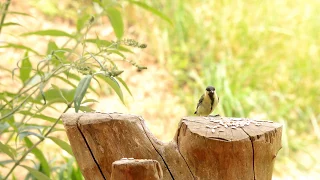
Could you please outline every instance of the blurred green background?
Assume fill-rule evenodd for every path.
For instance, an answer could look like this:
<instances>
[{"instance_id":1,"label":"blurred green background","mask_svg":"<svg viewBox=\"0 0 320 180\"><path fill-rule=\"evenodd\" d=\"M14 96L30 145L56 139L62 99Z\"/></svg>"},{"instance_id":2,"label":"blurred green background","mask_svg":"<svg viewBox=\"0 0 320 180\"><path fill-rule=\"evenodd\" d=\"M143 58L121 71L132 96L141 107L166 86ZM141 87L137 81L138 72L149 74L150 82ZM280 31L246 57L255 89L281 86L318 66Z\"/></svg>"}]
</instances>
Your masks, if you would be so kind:
<instances>
[{"instance_id":1,"label":"blurred green background","mask_svg":"<svg viewBox=\"0 0 320 180\"><path fill-rule=\"evenodd\" d=\"M194 107L189 105L194 104L206 86L210 84L215 86L221 99L221 103L218 112L226 116L235 116L275 120L283 124L283 148L279 154L274 172L283 178L306 178L315 179L320 177L319 145L320 135L319 127L320 111L320 78L319 74L320 62L320 13L320 0L298 0L294 1L286 0L277 1L271 0L257 1L227 0L217 1L205 0L201 1L193 0L177 0L173 1L149 2L157 7L173 21L174 26L169 25L162 21L146 18L145 14L133 10L134 18L127 20L141 26L141 32L146 32L146 39L152 42L151 47L160 64L164 65L175 79L173 93L180 98L181 105L185 105L190 115L194 111ZM143 30L146 26L152 27L150 31ZM149 25L140 25L145 22Z\"/></svg>"},{"instance_id":2,"label":"blurred green background","mask_svg":"<svg viewBox=\"0 0 320 180\"><path fill-rule=\"evenodd\" d=\"M125 23L125 37L131 37L148 44L147 53L141 56L141 60L147 66L151 66L160 71L165 70L163 81L170 79L171 84L165 92L179 98L177 102L170 105L182 107L187 111L179 111L175 115L179 117L193 114L197 102L207 85L215 86L220 97L221 103L215 112L225 116L247 117L261 119L269 119L283 124L283 147L279 152L275 166L275 179L299 179L304 178L315 179L320 178L320 130L319 126L320 112L320 77L319 73L320 63L320 0L279 0L264 0L260 1L246 0L223 0L219 1L207 0L193 0L151 1L144 2L157 9L170 18L171 24L150 13L123 0L123 16ZM74 22L77 18L77 11L89 3L84 1L71 1L33 0L27 2L27 7L31 7L44 14L47 21L54 21L58 18L64 21L70 21L69 25L74 27ZM169 119L161 118L166 111L161 109L157 112L163 125ZM171 127L167 129L172 135L177 127ZM140 77L141 83L149 84ZM129 89L135 84L128 82ZM15 6L19 6L19 1L15 1Z\"/></svg>"}]
</instances>

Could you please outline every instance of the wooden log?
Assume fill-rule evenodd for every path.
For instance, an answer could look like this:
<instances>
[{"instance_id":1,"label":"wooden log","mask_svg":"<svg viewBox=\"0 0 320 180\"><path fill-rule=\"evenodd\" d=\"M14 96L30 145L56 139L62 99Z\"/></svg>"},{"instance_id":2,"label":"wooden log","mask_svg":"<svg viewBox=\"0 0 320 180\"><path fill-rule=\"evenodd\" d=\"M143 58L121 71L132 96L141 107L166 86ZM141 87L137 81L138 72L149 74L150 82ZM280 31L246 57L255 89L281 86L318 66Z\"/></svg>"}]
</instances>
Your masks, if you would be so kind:
<instances>
[{"instance_id":1,"label":"wooden log","mask_svg":"<svg viewBox=\"0 0 320 180\"><path fill-rule=\"evenodd\" d=\"M123 157L123 159L116 161L112 163L112 167L111 180L160 180L164 177L163 176L162 170L159 162L154 160L140 159L124 159Z\"/></svg>"},{"instance_id":2,"label":"wooden log","mask_svg":"<svg viewBox=\"0 0 320 180\"><path fill-rule=\"evenodd\" d=\"M101 175L101 170L94 157L89 146L88 145L85 138L82 133L78 128L77 124L78 120L81 116L81 114L71 113L72 114L65 115L63 118L64 125L67 133L68 138L72 147L72 150L75 157L80 168L82 173L86 180L100 180L104 179L102 173Z\"/></svg>"},{"instance_id":3,"label":"wooden log","mask_svg":"<svg viewBox=\"0 0 320 180\"><path fill-rule=\"evenodd\" d=\"M272 177L273 164L278 151L281 147L281 138L282 128L280 124L269 121L257 121L248 119L236 118L224 118L220 117L216 118L188 117L183 120L179 129L176 140L182 155L189 166L193 175L197 179L248 179L271 180Z\"/></svg>"},{"instance_id":4,"label":"wooden log","mask_svg":"<svg viewBox=\"0 0 320 180\"><path fill-rule=\"evenodd\" d=\"M238 179L255 180L253 179L271 180L274 161L278 151L281 147L281 134L282 128L281 124L276 123L269 121L260 121L249 119L218 117L187 117L183 118L179 125L177 132L173 140L168 143L163 143L159 141L150 133L141 117L133 115L114 113L109 114L99 113L86 113L80 114L68 113L63 116L63 120L72 149L83 174L86 179L110 179L112 168L111 164L115 161L127 157L132 157L136 159L152 159L158 161L163 171L163 179L202 179L200 180L212 179L227 180Z\"/></svg>"}]
</instances>

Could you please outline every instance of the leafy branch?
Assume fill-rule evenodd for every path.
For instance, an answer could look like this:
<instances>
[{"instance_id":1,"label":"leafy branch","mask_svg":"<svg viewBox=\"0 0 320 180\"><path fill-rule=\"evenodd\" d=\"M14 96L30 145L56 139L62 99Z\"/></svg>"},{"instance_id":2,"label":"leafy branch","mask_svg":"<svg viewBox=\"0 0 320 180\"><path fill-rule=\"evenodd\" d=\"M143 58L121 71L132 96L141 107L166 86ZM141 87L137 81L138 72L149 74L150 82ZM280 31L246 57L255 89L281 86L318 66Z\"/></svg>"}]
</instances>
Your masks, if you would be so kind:
<instances>
[{"instance_id":1,"label":"leafy branch","mask_svg":"<svg viewBox=\"0 0 320 180\"><path fill-rule=\"evenodd\" d=\"M65 109L58 119L57 119L53 125L52 124L49 130L48 130L46 134L44 134L42 138L26 151L25 151L19 159L15 162L14 166L13 166L5 177L4 180L8 179L8 178L17 166L20 165L20 164L31 151L36 148L39 144L45 140L45 138L47 138L52 131L60 120L62 116L63 113L67 112L68 109L70 109L71 105L70 103Z\"/></svg>"},{"instance_id":2,"label":"leafy branch","mask_svg":"<svg viewBox=\"0 0 320 180\"><path fill-rule=\"evenodd\" d=\"M92 87L92 83L105 83L117 94L120 100L124 103L122 88L123 86L131 96L132 94L126 83L120 76L125 70L119 68L117 62L119 61L128 63L139 71L148 68L135 62L134 60L126 58L126 53L132 53L131 48L138 48L143 49L147 47L145 43L140 43L132 39L123 38L124 34L124 26L121 11L121 5L115 1L111 2L104 0L92 0L103 10L93 13L92 7L87 7L79 17L76 24L76 32L70 33L57 29L52 29L40 30L21 34L20 37L35 36L46 36L64 38L65 42L60 46L53 41L48 41L46 53L39 52L27 45L19 44L12 42L6 42L0 48L8 49L12 48L18 51L24 51L24 55L22 59L18 61L17 66L11 73L14 80L18 80L17 85L21 85L16 92L6 91L0 94L0 134L7 134L5 142L0 142L0 150L8 155L9 159L5 161L0 161L1 166L5 167L10 163L14 163L3 179L7 179L12 175L15 179L14 170L19 166L24 167L29 173L27 177L34 177L38 179L49 179L55 176L53 171L57 172L56 168L51 169L47 159L39 149L39 145L46 139L50 139L61 148L72 154L70 146L64 141L54 137L50 136L52 132L60 130L56 127L60 122L62 114L74 107L75 112L84 111L93 111L88 104L97 102L97 99L89 99L85 97L89 93L93 93L98 94L97 90ZM116 36L116 41L101 40L97 35L96 38L86 38L94 26L99 25L98 20L105 16L108 18ZM9 13L29 17L27 13L12 12L8 11L11 1L7 0L2 9L2 14L0 22L0 34L3 27L8 26L21 25L17 23L4 23L7 14ZM170 23L170 19L151 7L143 3L135 1L128 1L131 3L149 11ZM68 168L59 167L61 171L58 177L63 179L82 178L78 175L64 177L65 171L80 172L73 167L74 160L69 158L68 161L71 163ZM30 167L22 165L29 153L34 154L37 161L34 161L34 167ZM9 144L18 139L25 142L22 145L15 143L16 147ZM66 107L62 112L57 106L65 103ZM60 117L53 117L48 111L57 113ZM34 136L40 139L33 142L34 141L28 136ZM46 121L46 124L38 123L38 119ZM0 67L7 72L11 72L6 67ZM89 50L89 47L95 47L94 50ZM33 57L40 57L40 61ZM0 178L4 177L0 173ZM18 71L18 75L14 74ZM57 82L60 86L56 85Z\"/></svg>"}]
</instances>

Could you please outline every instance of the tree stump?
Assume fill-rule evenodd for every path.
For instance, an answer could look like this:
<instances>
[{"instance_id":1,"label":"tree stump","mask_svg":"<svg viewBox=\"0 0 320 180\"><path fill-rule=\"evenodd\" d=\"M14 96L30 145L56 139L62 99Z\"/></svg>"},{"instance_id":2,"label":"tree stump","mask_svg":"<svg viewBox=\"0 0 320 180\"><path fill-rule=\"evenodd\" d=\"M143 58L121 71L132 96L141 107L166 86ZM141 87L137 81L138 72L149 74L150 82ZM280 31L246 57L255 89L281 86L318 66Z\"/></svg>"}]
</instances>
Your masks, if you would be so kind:
<instances>
[{"instance_id":1,"label":"tree stump","mask_svg":"<svg viewBox=\"0 0 320 180\"><path fill-rule=\"evenodd\" d=\"M139 159L139 160L131 158L127 159L128 158L123 158L123 159L113 162L112 167L111 180L161 180L163 176L162 170L160 165L158 161L153 160Z\"/></svg>"},{"instance_id":2,"label":"tree stump","mask_svg":"<svg viewBox=\"0 0 320 180\"><path fill-rule=\"evenodd\" d=\"M63 115L63 120L73 152L84 176L88 180L111 179L112 163L117 160L127 157L131 157L137 159L152 159L158 161L163 171L163 180L169 179L188 180L196 179L207 180L217 179L222 180L242 179L251 180L271 180L273 167L276 155L281 147L281 138L282 128L281 124L270 121L263 121L241 118L211 117L186 117L182 119L180 123L174 139L168 143L163 143L159 141L150 133L141 117L133 115L116 113L68 113Z\"/></svg>"}]
</instances>

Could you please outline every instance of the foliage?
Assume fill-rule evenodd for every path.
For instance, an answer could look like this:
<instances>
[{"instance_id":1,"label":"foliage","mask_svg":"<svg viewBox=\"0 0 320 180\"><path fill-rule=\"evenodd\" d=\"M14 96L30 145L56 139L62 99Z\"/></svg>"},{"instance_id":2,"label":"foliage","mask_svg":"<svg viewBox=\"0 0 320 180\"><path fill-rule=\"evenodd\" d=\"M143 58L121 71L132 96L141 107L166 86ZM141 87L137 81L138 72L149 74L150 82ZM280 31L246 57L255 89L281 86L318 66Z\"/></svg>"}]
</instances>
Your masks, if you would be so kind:
<instances>
[{"instance_id":1,"label":"foliage","mask_svg":"<svg viewBox=\"0 0 320 180\"><path fill-rule=\"evenodd\" d=\"M141 39L151 39L147 46L157 58L159 64L163 64L175 78L174 91L191 115L194 110L194 106L206 85L211 84L215 86L221 99L221 104L215 112L227 116L244 116L254 118L271 119L280 122L284 125L283 134L283 148L276 160L276 173L296 178L301 173L310 174L319 162L317 158L320 134L319 127L320 112L319 97L320 76L317 69L320 65L318 59L320 54L319 42L319 17L317 11L320 7L318 0L278 1L209 1L183 0L169 1L136 1L128 0L123 3L126 11L120 11L120 15L125 15L124 24L143 24L135 31L145 31L147 36ZM30 112L26 110L17 110L13 116L9 116L0 122L0 130L9 140L4 142L1 138L0 148L10 159L0 162L2 167L8 167L19 154L28 148L16 148L13 142L28 144L26 138L30 138L34 145L38 134L43 136L58 118L44 112L46 107L56 110L61 103L72 102L77 85L81 78L90 75L91 69L79 65L80 59L75 54L81 54L76 48L68 60L72 61L75 68L71 69L71 73L65 73L53 78L59 80L50 87L50 83L44 83L43 93L47 103L44 107L39 84L32 88L38 88L37 94L29 96L37 100L37 108ZM72 17L76 23L77 32L65 34L64 38L72 35L71 41L76 42L80 38L79 33L84 34L92 13L81 13L80 15L66 7L64 13L59 13L60 5L49 0L52 5L48 6L40 5L38 0L32 0L42 11L52 17L60 16L68 18ZM37 150L30 151L36 158L34 167L46 175L50 169L50 177L65 179L79 175L79 171L73 163L74 159L65 157L68 167L61 166L53 160L47 160L47 164L40 158L48 154L39 154ZM116 47L108 50L118 57L131 52L123 46L124 42L111 42L97 38L83 39L87 46L94 44L99 48L98 52L114 43ZM34 55L45 54L36 51L29 45L8 43L1 48L13 48L28 51L27 57L20 61L19 67L28 67L28 58L31 63L33 69L30 74L36 74ZM17 97L17 92L2 92L0 96L2 106L15 97L22 102L30 93L25 93ZM58 46L52 41L48 43L48 49L56 49L54 55L66 57L73 48ZM82 11L82 2L72 3L68 0L62 5ZM110 87L118 87L113 81L98 74L96 78L103 82L110 83ZM107 73L112 77L122 72L122 69L113 69L109 66ZM0 27L5 28L9 26L21 27L17 22L3 22ZM94 93L96 80L91 77L89 91ZM70 89L59 89L60 80L70 85ZM21 70L17 69L14 78L28 83L28 81L19 79ZM95 62L94 70L100 70L98 62L91 58L86 60ZM123 80L116 76L115 80L128 90ZM96 101L85 96L82 102L91 103ZM138 7L148 11L156 17L145 15ZM11 14L29 17L27 13L9 12ZM124 27L118 27L118 36L121 36ZM22 108L30 107L30 102L26 101ZM91 56L87 51L83 52L87 59ZM40 74L30 82L39 81ZM99 17L95 16L93 24L97 23ZM144 69L133 62L125 60L129 63ZM29 127L24 127L24 122L29 122ZM21 73L29 74L28 68ZM170 19L162 14L171 14ZM79 109L91 106L84 104ZM115 5L115 11L122 8ZM161 17L165 22L156 21ZM17 115L30 117L24 119ZM42 142L52 141L47 138ZM42 149L41 144L35 148ZM41 122L30 122L34 119ZM1 112L1 116L9 112ZM59 128L55 128L56 132L60 132ZM51 55L50 50L45 56ZM54 61L59 65L59 59ZM131 8L133 4L138 8ZM12 132L19 132L18 136ZM78 46L82 47L82 42Z\"/></svg>"},{"instance_id":2,"label":"foliage","mask_svg":"<svg viewBox=\"0 0 320 180\"><path fill-rule=\"evenodd\" d=\"M319 141L320 97L319 91L320 77L318 72L320 51L319 44L320 38L318 10L320 6L319 1L311 0L307 2L302 0L294 1L232 1L228 0L216 1L176 0L178 1L153 1L153 6L161 7L161 11L170 15L175 27L169 27L165 24L156 22L152 19L147 22L152 28L146 38L154 38L154 43L148 43L149 48L154 49L154 53L175 78L174 90L191 115L194 110L194 105L207 85L214 85L221 99L221 103L215 113L227 116L238 116L273 120L283 124L283 147L276 161L276 173L286 172L293 176L298 172L307 174L316 168L316 164L320 164L316 157L320 152L314 150L320 147ZM128 13L136 15L134 19L129 19L131 24L145 18L128 6ZM159 32L158 37L153 36L153 32ZM299 161L303 158L307 161Z\"/></svg>"},{"instance_id":3,"label":"foliage","mask_svg":"<svg viewBox=\"0 0 320 180\"><path fill-rule=\"evenodd\" d=\"M48 29L29 32L21 34L18 38L34 36L52 37L47 43L47 52L40 52L34 49L31 44L26 45L9 42L5 42L0 48L5 49L13 48L19 52L24 51L23 58L17 62L17 68L11 70L4 66L0 67L4 72L11 73L18 89L9 90L6 87L0 96L0 131L1 135L0 150L6 158L0 161L0 166L9 170L0 173L1 179L17 179L15 171L17 167L27 170L28 174L24 179L82 179L79 168L75 166L75 162L72 156L72 151L69 144L64 140L57 137L55 132L61 132L61 115L73 108L77 112L93 111L90 105L98 100L88 98L88 94L98 94L96 86L100 86L104 83L108 84L124 104L122 86L131 94L126 82L119 76L125 71L118 67L118 62L125 62L134 67L139 71L147 68L127 59L126 55L133 52L127 47L145 49L147 44L141 44L132 39L124 39L124 26L120 4L116 1L102 0L93 0L94 6L86 6L77 17L76 24L76 29L71 33L58 29ZM103 17L107 17L112 27L117 40L113 41L102 40L97 36L93 38L87 38L91 29L101 23ZM62 156L66 164L61 163L47 157L48 151L42 151L48 141L55 143L59 148L68 154ZM10 4L10 0L1 5L1 29L10 26L23 26L15 22L5 22L4 20L7 14L13 14L26 18L30 17L30 14L11 11L7 11ZM137 4L152 12L157 10L143 3ZM64 40L63 46L55 42L54 38L59 38ZM157 11L156 16L166 17Z\"/></svg>"}]
</instances>

